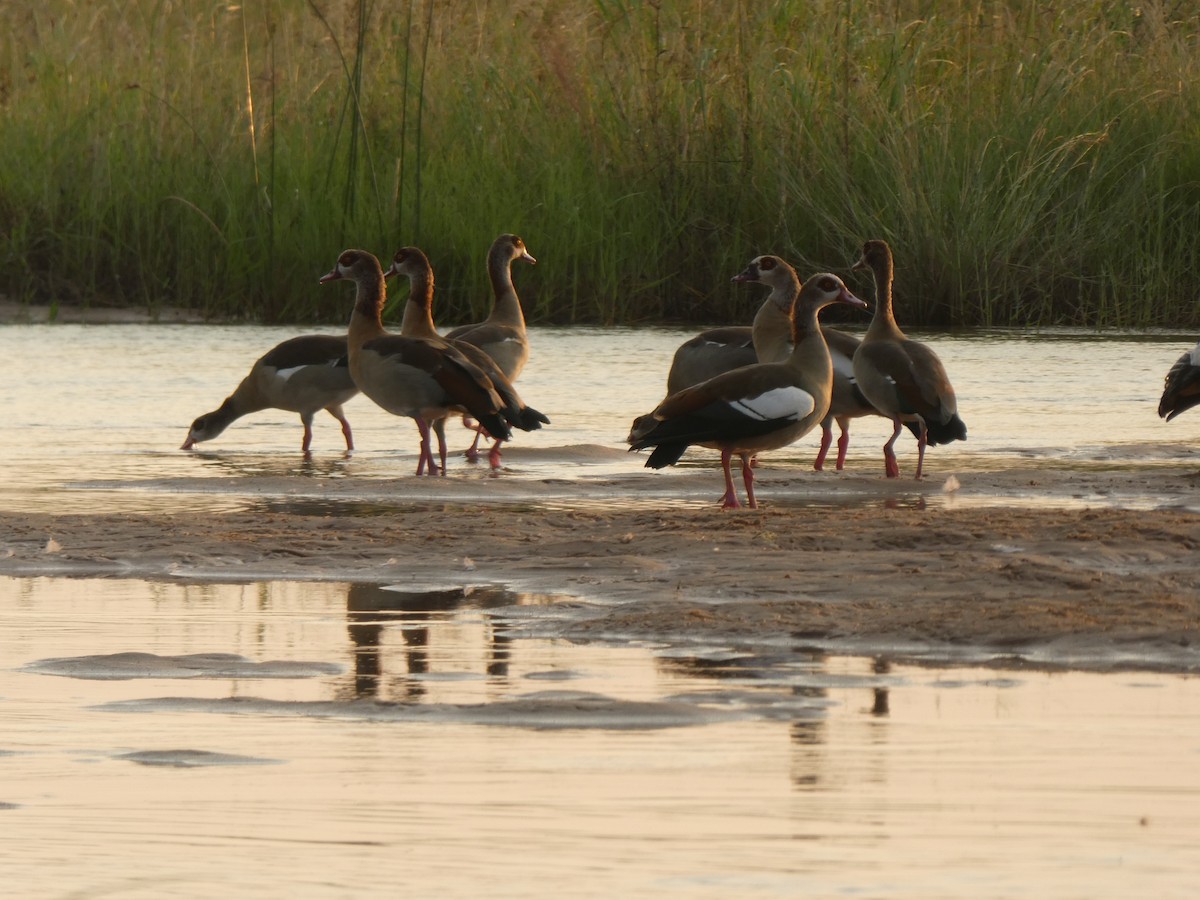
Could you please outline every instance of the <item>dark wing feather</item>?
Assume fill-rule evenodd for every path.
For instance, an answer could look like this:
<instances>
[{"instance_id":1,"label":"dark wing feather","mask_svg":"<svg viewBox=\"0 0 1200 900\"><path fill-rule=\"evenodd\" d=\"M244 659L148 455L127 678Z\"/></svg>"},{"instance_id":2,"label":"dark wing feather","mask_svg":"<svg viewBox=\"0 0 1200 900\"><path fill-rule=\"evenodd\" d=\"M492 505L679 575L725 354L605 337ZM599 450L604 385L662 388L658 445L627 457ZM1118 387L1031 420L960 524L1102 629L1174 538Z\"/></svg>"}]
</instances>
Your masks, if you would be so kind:
<instances>
[{"instance_id":1,"label":"dark wing feather","mask_svg":"<svg viewBox=\"0 0 1200 900\"><path fill-rule=\"evenodd\" d=\"M286 340L270 350L259 361L264 365L279 369L290 369L308 365L346 365L344 361L347 356L347 341L344 336L322 335L306 335Z\"/></svg>"},{"instance_id":2,"label":"dark wing feather","mask_svg":"<svg viewBox=\"0 0 1200 900\"><path fill-rule=\"evenodd\" d=\"M411 338L398 335L387 335L364 342L362 349L424 371L441 387L447 405L465 408L488 432L493 438L506 441L511 439L511 433L500 411L504 405L487 375L452 346L419 338Z\"/></svg>"}]
</instances>

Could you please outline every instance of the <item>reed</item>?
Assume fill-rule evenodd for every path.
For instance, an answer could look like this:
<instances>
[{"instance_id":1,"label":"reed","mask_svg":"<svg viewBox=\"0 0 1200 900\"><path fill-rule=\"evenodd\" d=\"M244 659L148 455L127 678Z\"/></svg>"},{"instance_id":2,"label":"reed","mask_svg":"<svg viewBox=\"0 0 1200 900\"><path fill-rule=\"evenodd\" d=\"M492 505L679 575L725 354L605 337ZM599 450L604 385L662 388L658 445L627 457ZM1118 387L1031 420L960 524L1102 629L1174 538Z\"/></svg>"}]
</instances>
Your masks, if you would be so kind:
<instances>
[{"instance_id":1,"label":"reed","mask_svg":"<svg viewBox=\"0 0 1200 900\"><path fill-rule=\"evenodd\" d=\"M1167 1L1125 6L1072 0L1054 5L913 0L535 0L517 5L448 0L374 4L361 0L280 0L212 7L171 0L48 0L0 7L0 293L25 302L196 307L215 319L336 322L345 317L345 298L314 283L342 248L359 245L385 257L403 243L420 243L438 275L438 321L447 324L482 314L489 302L483 253L502 230L521 234L540 263L516 272L531 321L547 323L715 322L745 319L756 299L728 282L758 252L780 253L806 270L848 268L865 237L884 237L894 245L900 318L909 325L1195 326L1200 323L1200 144L1199 13Z\"/></svg>"}]
</instances>

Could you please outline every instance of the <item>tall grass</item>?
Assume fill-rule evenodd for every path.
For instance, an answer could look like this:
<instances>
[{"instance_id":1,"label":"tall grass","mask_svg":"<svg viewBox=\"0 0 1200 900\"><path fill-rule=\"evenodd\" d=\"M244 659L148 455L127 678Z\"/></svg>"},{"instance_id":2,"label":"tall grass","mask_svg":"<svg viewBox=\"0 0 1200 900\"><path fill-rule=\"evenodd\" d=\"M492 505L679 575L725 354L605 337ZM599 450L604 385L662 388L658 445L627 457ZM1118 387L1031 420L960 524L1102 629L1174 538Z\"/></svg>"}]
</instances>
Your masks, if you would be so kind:
<instances>
[{"instance_id":1,"label":"tall grass","mask_svg":"<svg viewBox=\"0 0 1200 900\"><path fill-rule=\"evenodd\" d=\"M531 0L517 5L455 0L280 0L213 6L174 0L46 0L0 8L0 293L29 302L196 307L215 318L339 322L347 313L344 293L315 284L344 247L360 245L385 257L401 244L420 243L438 275L438 320L447 324L482 314L489 302L483 253L500 231L520 232L540 262L516 275L531 320L557 323L744 320L757 299L728 281L756 253L781 253L802 270L847 270L864 238L885 237L896 251L898 313L906 324L975 325L1195 326L1200 317L1200 10L1173 1L1130 4L891 0Z\"/></svg>"}]
</instances>

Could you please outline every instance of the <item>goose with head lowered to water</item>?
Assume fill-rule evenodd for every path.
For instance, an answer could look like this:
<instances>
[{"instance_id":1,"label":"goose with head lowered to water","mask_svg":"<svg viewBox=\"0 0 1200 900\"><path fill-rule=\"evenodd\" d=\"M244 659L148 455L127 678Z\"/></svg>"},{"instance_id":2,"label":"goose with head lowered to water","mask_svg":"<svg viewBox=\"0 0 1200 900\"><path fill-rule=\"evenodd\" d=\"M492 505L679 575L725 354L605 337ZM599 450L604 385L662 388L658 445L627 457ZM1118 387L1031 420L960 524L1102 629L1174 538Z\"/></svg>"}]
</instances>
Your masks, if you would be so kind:
<instances>
[{"instance_id":1,"label":"goose with head lowered to water","mask_svg":"<svg viewBox=\"0 0 1200 900\"><path fill-rule=\"evenodd\" d=\"M726 490L722 498L722 508L740 507L731 472L732 456L740 456L748 508L757 508L751 459L757 453L789 445L816 426L828 412L834 374L828 348L818 322L819 310L835 302L865 308L866 304L849 292L839 277L828 272L812 276L801 286L794 270L778 257L757 257L750 265L760 273L779 269L790 283L792 332L792 351L782 363L759 363L730 371L668 396L650 413L636 419L627 440L631 450L654 448L645 466L659 469L677 463L689 446L697 445L720 450Z\"/></svg>"},{"instance_id":2,"label":"goose with head lowered to water","mask_svg":"<svg viewBox=\"0 0 1200 900\"><path fill-rule=\"evenodd\" d=\"M1197 345L1178 359L1165 376L1164 385L1158 408L1158 415L1168 421L1185 411L1200 404L1200 342Z\"/></svg>"},{"instance_id":3,"label":"goose with head lowered to water","mask_svg":"<svg viewBox=\"0 0 1200 900\"><path fill-rule=\"evenodd\" d=\"M272 408L299 413L304 429L301 452L309 454L312 440L312 424L315 413L324 408L340 423L348 452L354 449L350 425L343 412L343 404L359 393L348 368L346 337L327 335L305 335L286 340L273 348L256 361L250 371L230 396L218 408L195 418L181 449L190 450L198 443L214 439L236 420L250 413Z\"/></svg>"}]
</instances>

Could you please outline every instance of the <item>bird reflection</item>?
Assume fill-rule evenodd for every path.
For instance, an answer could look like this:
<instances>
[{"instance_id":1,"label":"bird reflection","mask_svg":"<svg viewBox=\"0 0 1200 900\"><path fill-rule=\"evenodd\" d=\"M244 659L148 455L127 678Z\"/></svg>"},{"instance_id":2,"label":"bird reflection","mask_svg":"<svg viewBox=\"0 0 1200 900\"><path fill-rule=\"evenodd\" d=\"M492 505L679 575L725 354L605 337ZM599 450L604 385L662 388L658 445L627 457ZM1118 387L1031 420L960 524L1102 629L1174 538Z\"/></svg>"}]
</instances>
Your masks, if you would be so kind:
<instances>
[{"instance_id":1,"label":"bird reflection","mask_svg":"<svg viewBox=\"0 0 1200 900\"><path fill-rule=\"evenodd\" d=\"M874 692L874 701L871 710L872 715L878 717L886 717L890 714L889 697L889 689L885 687L875 687ZM880 675L888 674L891 670L890 660L882 657L876 657L873 662L872 667L874 673Z\"/></svg>"},{"instance_id":2,"label":"bird reflection","mask_svg":"<svg viewBox=\"0 0 1200 900\"><path fill-rule=\"evenodd\" d=\"M291 454L271 455L258 452L217 450L190 450L192 458L200 461L205 469L216 469L220 474L238 477L292 477L335 478L345 475L353 454L347 451L339 454L314 456L312 452L300 454L299 458Z\"/></svg>"},{"instance_id":3,"label":"bird reflection","mask_svg":"<svg viewBox=\"0 0 1200 900\"><path fill-rule=\"evenodd\" d=\"M396 679L403 687L404 699L410 702L420 701L428 691L422 676L430 672L429 649L431 635L439 629L437 617L464 608L494 608L519 602L518 595L505 589L476 587L413 592L398 591L379 584L358 583L350 585L347 595L347 630L355 649L354 694L360 698L379 698L383 681L382 645L384 630L390 626L399 626L407 676ZM490 678L506 678L512 643L502 624L491 622L488 629L490 645L486 671Z\"/></svg>"},{"instance_id":4,"label":"bird reflection","mask_svg":"<svg viewBox=\"0 0 1200 900\"><path fill-rule=\"evenodd\" d=\"M753 681L760 679L770 684L773 676L781 675L788 680L796 679L799 662L805 684L792 684L789 691L793 702L782 708L790 708L789 739L794 749L791 765L791 780L797 790L808 791L828 790L826 747L831 741L828 709L832 705L831 696L835 696L826 682L835 677L829 674L829 655L819 648L806 647L797 651L771 654L715 655L708 657L663 657L656 662L660 668L694 677L746 684L754 691ZM886 742L886 731L879 728L890 714L890 692L887 686L876 685L870 688L872 700L868 707L859 707L871 725L870 743ZM756 694L742 695L732 684L719 692L718 700L736 703L754 703ZM890 659L880 656L871 660L871 672L878 676L888 675L893 668Z\"/></svg>"}]
</instances>

